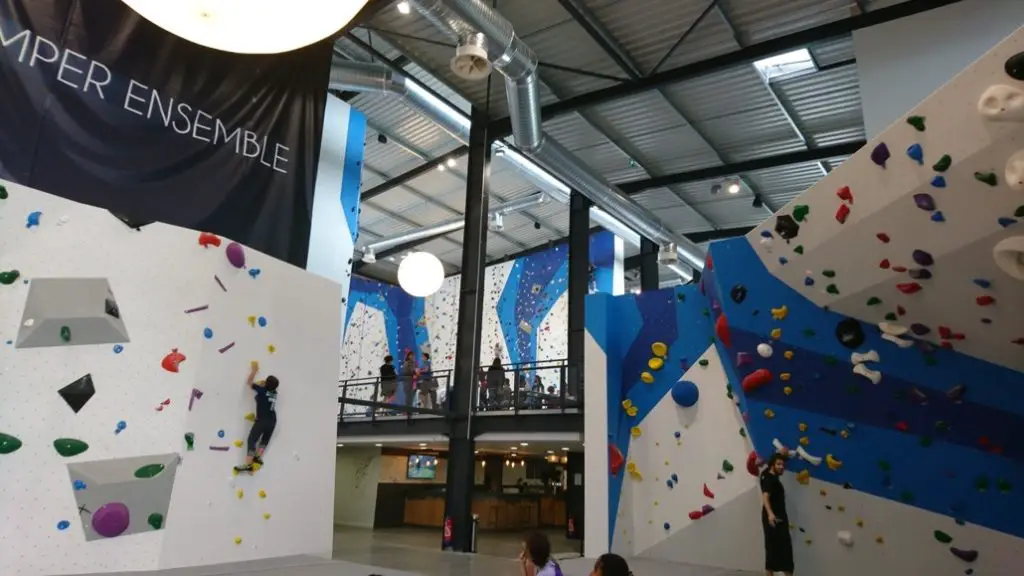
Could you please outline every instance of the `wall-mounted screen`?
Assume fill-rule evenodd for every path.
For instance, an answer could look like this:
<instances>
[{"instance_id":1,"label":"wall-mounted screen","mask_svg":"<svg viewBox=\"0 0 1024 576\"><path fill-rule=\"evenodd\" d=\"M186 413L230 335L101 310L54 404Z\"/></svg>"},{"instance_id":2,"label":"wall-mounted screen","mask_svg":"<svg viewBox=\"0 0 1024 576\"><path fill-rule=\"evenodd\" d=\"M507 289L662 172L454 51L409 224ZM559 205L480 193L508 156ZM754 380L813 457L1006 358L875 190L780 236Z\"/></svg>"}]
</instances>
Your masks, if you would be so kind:
<instances>
[{"instance_id":1,"label":"wall-mounted screen","mask_svg":"<svg viewBox=\"0 0 1024 576\"><path fill-rule=\"evenodd\" d=\"M413 454L408 456L407 467L407 478L419 480L432 480L436 478L437 457L429 455Z\"/></svg>"}]
</instances>

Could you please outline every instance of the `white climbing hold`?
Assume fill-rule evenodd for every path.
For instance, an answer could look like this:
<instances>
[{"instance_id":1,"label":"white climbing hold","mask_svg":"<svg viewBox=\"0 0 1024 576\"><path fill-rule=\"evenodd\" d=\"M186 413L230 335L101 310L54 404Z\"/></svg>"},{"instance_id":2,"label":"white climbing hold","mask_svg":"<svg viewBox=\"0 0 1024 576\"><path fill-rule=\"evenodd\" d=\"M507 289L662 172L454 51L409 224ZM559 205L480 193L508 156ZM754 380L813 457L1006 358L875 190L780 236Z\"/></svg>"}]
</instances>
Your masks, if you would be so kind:
<instances>
[{"instance_id":1,"label":"white climbing hold","mask_svg":"<svg viewBox=\"0 0 1024 576\"><path fill-rule=\"evenodd\" d=\"M843 530L845 531L839 531L837 534L838 541L844 546L849 547L853 545L853 536L851 532Z\"/></svg>"},{"instance_id":2,"label":"white climbing hold","mask_svg":"<svg viewBox=\"0 0 1024 576\"><path fill-rule=\"evenodd\" d=\"M30 318L26 320L25 320L23 324L24 327L32 327L34 324L34 319Z\"/></svg>"},{"instance_id":3,"label":"white climbing hold","mask_svg":"<svg viewBox=\"0 0 1024 576\"><path fill-rule=\"evenodd\" d=\"M897 324L886 322L881 322L877 325L883 334L888 334L894 336L901 336L909 332L909 328Z\"/></svg>"},{"instance_id":4,"label":"white climbing hold","mask_svg":"<svg viewBox=\"0 0 1024 576\"><path fill-rule=\"evenodd\" d=\"M760 343L756 348L758 354L763 358L770 358L773 353L773 348L769 344L765 343Z\"/></svg>"},{"instance_id":5,"label":"white climbing hold","mask_svg":"<svg viewBox=\"0 0 1024 576\"><path fill-rule=\"evenodd\" d=\"M898 337L898 336L882 332L881 338L887 341L891 342L895 344L901 348L908 348L914 345L913 340L906 339Z\"/></svg>"},{"instance_id":6,"label":"white climbing hold","mask_svg":"<svg viewBox=\"0 0 1024 576\"><path fill-rule=\"evenodd\" d=\"M879 384L882 378L881 372L873 370L862 364L856 364L853 369L853 373L857 374L869 380L875 385Z\"/></svg>"},{"instance_id":7,"label":"white climbing hold","mask_svg":"<svg viewBox=\"0 0 1024 576\"><path fill-rule=\"evenodd\" d=\"M57 223L58 226L61 226L65 224L69 221L69 216L65 215L61 216Z\"/></svg>"},{"instance_id":8,"label":"white climbing hold","mask_svg":"<svg viewBox=\"0 0 1024 576\"><path fill-rule=\"evenodd\" d=\"M805 451L801 445L796 448L796 452L799 457L810 464L815 466L819 466L822 461L821 457L814 456Z\"/></svg>"},{"instance_id":9,"label":"white climbing hold","mask_svg":"<svg viewBox=\"0 0 1024 576\"><path fill-rule=\"evenodd\" d=\"M760 243L761 245L767 252L771 252L774 244L772 238L761 238Z\"/></svg>"},{"instance_id":10,"label":"white climbing hold","mask_svg":"<svg viewBox=\"0 0 1024 576\"><path fill-rule=\"evenodd\" d=\"M1010 188L1015 191L1024 191L1024 150L1018 150L1007 161L1004 172L1005 181Z\"/></svg>"},{"instance_id":11,"label":"white climbing hold","mask_svg":"<svg viewBox=\"0 0 1024 576\"><path fill-rule=\"evenodd\" d=\"M852 364L861 364L869 362L877 363L881 360L878 354L875 350L870 350L864 353L852 352L850 360Z\"/></svg>"},{"instance_id":12,"label":"white climbing hold","mask_svg":"<svg viewBox=\"0 0 1024 576\"><path fill-rule=\"evenodd\" d=\"M981 96L978 103L978 113L987 120L995 122L1017 122L1024 121L1024 91L1007 85L996 84L988 87Z\"/></svg>"},{"instance_id":13,"label":"white climbing hold","mask_svg":"<svg viewBox=\"0 0 1024 576\"><path fill-rule=\"evenodd\" d=\"M776 438L772 442L776 452L784 456L788 456L790 451L788 447L783 444L780 440Z\"/></svg>"},{"instance_id":14,"label":"white climbing hold","mask_svg":"<svg viewBox=\"0 0 1024 576\"><path fill-rule=\"evenodd\" d=\"M1024 236L1014 236L1003 240L996 245L993 250L993 257L998 267L1012 277L1018 280L1024 280Z\"/></svg>"}]
</instances>

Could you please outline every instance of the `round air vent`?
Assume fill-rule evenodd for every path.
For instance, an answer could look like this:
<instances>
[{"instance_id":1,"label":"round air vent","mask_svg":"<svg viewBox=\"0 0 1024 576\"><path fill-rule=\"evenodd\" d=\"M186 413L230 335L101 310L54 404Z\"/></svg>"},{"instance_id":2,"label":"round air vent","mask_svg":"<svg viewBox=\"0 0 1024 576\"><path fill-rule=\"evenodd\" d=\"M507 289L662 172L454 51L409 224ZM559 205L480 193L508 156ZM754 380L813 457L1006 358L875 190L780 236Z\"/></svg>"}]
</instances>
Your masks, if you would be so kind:
<instances>
[{"instance_id":1,"label":"round air vent","mask_svg":"<svg viewBox=\"0 0 1024 576\"><path fill-rule=\"evenodd\" d=\"M477 81L486 79L491 71L491 64L488 59L486 49L479 45L472 43L460 43L456 48L454 57L450 61L451 70L459 77L468 80Z\"/></svg>"}]
</instances>

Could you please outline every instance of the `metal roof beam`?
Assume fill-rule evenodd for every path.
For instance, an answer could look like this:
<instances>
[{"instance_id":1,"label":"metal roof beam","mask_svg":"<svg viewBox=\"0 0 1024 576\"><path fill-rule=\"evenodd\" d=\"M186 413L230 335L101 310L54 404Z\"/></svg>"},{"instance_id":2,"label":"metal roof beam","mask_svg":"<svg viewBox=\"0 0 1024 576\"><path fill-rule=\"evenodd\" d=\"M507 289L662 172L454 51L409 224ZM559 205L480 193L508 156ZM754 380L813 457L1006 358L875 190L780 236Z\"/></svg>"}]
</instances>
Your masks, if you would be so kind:
<instances>
[{"instance_id":1,"label":"metal roof beam","mask_svg":"<svg viewBox=\"0 0 1024 576\"><path fill-rule=\"evenodd\" d=\"M547 120L586 108L640 94L662 86L676 83L806 46L813 43L848 34L859 29L884 23L960 2L962 0L909 0L903 2L755 44L737 51L650 75L646 77L597 90L544 106L541 111L543 120ZM488 132L496 138L511 135L511 121L508 117L492 121Z\"/></svg>"}]
</instances>

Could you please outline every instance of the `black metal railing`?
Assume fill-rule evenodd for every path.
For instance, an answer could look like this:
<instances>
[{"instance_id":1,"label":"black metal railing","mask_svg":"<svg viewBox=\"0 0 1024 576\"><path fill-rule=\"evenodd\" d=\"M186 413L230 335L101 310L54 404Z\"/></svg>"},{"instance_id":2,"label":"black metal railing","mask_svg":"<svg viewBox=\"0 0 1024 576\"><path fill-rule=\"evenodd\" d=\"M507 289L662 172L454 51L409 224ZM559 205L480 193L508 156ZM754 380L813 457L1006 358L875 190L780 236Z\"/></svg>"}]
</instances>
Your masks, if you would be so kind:
<instances>
[{"instance_id":1,"label":"black metal railing","mask_svg":"<svg viewBox=\"0 0 1024 576\"><path fill-rule=\"evenodd\" d=\"M452 370L435 370L427 377L418 374L409 379L400 376L393 380L383 380L379 377L369 377L339 381L338 396L339 407L338 418L347 420L366 418L372 420L382 418L393 419L397 417L432 416L441 417L447 413L446 407L452 383Z\"/></svg>"},{"instance_id":2,"label":"black metal railing","mask_svg":"<svg viewBox=\"0 0 1024 576\"><path fill-rule=\"evenodd\" d=\"M487 366L481 366L475 383L474 410L478 413L513 413L541 411L562 412L581 409L582 405L582 379L578 369L565 359L500 365L500 371Z\"/></svg>"}]
</instances>

